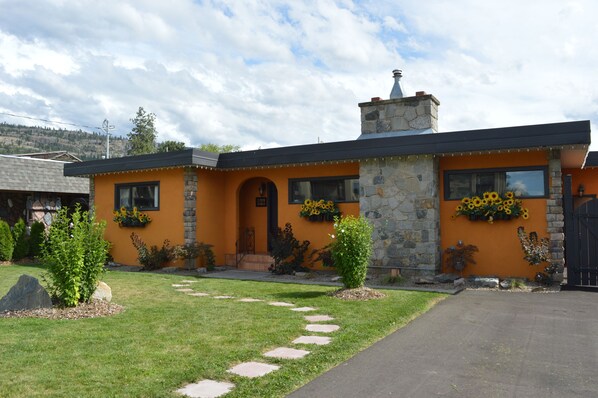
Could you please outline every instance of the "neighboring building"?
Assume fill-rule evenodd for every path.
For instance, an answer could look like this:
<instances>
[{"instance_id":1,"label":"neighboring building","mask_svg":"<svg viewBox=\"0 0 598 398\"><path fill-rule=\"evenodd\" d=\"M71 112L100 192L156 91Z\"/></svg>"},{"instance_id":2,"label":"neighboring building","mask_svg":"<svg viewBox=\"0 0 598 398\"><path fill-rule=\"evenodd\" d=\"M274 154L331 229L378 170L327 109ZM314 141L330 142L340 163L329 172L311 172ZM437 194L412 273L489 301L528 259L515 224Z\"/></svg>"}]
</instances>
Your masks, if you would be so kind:
<instances>
[{"instance_id":1,"label":"neighboring building","mask_svg":"<svg viewBox=\"0 0 598 398\"><path fill-rule=\"evenodd\" d=\"M64 177L63 167L67 162L61 161L33 158L21 156L0 155L0 219L6 220L11 226L21 217L29 224L35 221L42 221L47 225L51 224L53 214L62 206L71 206L78 202L87 209L89 196L89 182L88 178L70 177Z\"/></svg>"},{"instance_id":2,"label":"neighboring building","mask_svg":"<svg viewBox=\"0 0 598 398\"><path fill-rule=\"evenodd\" d=\"M551 238L551 260L562 269L564 262L564 216L562 204L562 169L577 170L583 168L590 141L590 123L584 121L442 133L437 133L439 100L420 91L416 96L361 103L361 135L358 140L219 154L191 150L69 164L65 166L65 176L91 176L91 195L99 217L108 220L107 237L113 244L112 255L117 262L137 264L137 253L128 239L132 229L120 227L112 221L112 211L122 206L137 206L154 220L144 228L133 229L149 244L161 245L165 238L176 244L197 240L213 244L218 264L235 264L236 253L247 251L247 237L252 241L251 252L268 253L268 237L275 227L291 222L296 238L311 240L311 248L321 248L330 242L333 222L313 222L299 216L304 199L330 199L336 202L343 214L365 215L374 225L372 267L400 269L404 274L435 274L442 271L442 250L460 240L478 246L476 265L466 269L466 274L531 277L540 270L529 266L524 260L516 232L519 226ZM493 221L471 221L464 216L453 217L463 197L487 191L516 191L530 217ZM263 269L265 265L245 265Z\"/></svg>"}]
</instances>

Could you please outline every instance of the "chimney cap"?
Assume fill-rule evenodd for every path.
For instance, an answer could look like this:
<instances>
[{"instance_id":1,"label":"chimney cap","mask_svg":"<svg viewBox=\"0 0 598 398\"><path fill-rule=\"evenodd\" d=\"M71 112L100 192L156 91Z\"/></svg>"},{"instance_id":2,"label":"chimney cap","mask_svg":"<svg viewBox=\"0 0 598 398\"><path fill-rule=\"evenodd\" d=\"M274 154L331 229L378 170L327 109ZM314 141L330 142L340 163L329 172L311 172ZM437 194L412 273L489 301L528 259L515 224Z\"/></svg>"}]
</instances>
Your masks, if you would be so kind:
<instances>
[{"instance_id":1,"label":"chimney cap","mask_svg":"<svg viewBox=\"0 0 598 398\"><path fill-rule=\"evenodd\" d=\"M400 81L402 76L402 70L396 69L393 72L394 84L391 91L390 95L390 99L394 99L403 98L404 96Z\"/></svg>"},{"instance_id":2,"label":"chimney cap","mask_svg":"<svg viewBox=\"0 0 598 398\"><path fill-rule=\"evenodd\" d=\"M399 76L402 77L402 70L398 69L395 69L391 72L393 73L393 77Z\"/></svg>"}]
</instances>

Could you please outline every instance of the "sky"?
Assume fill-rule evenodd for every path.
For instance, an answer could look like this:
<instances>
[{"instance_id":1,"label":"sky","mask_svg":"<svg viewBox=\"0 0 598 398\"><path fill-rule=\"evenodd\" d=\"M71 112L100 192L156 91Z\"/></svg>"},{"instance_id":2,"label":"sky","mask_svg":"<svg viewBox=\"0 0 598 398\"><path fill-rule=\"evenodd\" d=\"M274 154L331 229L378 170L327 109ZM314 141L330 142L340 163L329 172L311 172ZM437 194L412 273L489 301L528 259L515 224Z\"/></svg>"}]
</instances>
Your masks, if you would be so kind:
<instances>
[{"instance_id":1,"label":"sky","mask_svg":"<svg viewBox=\"0 0 598 398\"><path fill-rule=\"evenodd\" d=\"M442 132L590 119L594 130L598 119L598 2L590 0L477 1L473 0L339 0L335 1L263 0L212 1L172 0L0 0L0 122L57 127L73 127L33 119L70 123L91 132L106 119L115 127L110 133L123 136L131 131L133 118L139 107L155 114L159 141L178 140L191 147L207 143L239 145L243 150L356 139L360 134L360 111L357 104L373 97L388 98L393 84L392 69L403 70L402 84L406 97L423 90L439 99L439 128Z\"/></svg>"}]
</instances>

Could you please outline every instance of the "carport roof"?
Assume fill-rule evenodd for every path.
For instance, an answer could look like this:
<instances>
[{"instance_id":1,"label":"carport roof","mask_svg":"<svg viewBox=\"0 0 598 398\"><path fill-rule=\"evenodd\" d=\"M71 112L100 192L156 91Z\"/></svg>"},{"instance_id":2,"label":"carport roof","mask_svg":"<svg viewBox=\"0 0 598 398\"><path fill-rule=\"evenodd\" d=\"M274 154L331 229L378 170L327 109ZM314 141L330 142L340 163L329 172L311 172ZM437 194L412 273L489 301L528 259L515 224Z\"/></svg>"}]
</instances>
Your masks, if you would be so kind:
<instances>
[{"instance_id":1,"label":"carport roof","mask_svg":"<svg viewBox=\"0 0 598 398\"><path fill-rule=\"evenodd\" d=\"M226 170L259 167L266 167L339 161L356 161L371 158L418 155L445 155L533 149L562 149L563 167L579 167L583 164L590 141L590 121L575 121L569 122L474 130L407 136L378 138L305 145L217 154L191 149L181 151L66 164L64 170L66 176L89 175L173 167L200 167Z\"/></svg>"}]
</instances>

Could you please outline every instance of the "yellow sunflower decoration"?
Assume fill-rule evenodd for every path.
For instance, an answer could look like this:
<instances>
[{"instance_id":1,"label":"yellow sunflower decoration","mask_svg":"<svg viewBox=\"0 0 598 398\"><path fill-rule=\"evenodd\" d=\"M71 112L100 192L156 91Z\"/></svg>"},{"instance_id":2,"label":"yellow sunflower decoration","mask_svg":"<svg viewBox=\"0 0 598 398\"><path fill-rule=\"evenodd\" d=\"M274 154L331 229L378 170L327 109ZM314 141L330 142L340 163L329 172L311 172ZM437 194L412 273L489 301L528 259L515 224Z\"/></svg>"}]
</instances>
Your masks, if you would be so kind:
<instances>
[{"instance_id":1,"label":"yellow sunflower decoration","mask_svg":"<svg viewBox=\"0 0 598 398\"><path fill-rule=\"evenodd\" d=\"M465 197L461 199L461 204L456 206L454 218L463 215L467 216L471 219L480 219L487 220L491 225L494 221L521 217L526 220L529 219L529 210L523 207L523 200L515 198L514 193L510 191L506 192L502 195L495 191L488 191L479 196Z\"/></svg>"}]
</instances>

